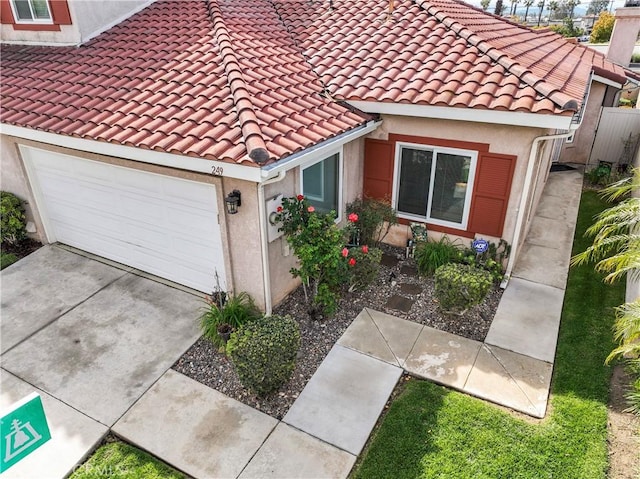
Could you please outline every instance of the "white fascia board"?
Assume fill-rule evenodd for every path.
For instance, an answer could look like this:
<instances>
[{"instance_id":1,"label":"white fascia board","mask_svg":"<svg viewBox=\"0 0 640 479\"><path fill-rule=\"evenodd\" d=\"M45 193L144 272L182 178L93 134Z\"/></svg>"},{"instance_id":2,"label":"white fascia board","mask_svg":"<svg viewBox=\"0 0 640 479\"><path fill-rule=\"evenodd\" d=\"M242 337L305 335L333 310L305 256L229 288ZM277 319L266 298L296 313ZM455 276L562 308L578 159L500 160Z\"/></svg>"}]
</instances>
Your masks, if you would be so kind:
<instances>
[{"instance_id":1,"label":"white fascia board","mask_svg":"<svg viewBox=\"0 0 640 479\"><path fill-rule=\"evenodd\" d=\"M375 130L383 122L379 121L369 121L368 123L358 128L346 132L336 137L303 150L275 163L262 168L262 174L265 179L273 177L281 172L285 172L306 163L325 158L335 153L336 149L347 143L365 135Z\"/></svg>"},{"instance_id":2,"label":"white fascia board","mask_svg":"<svg viewBox=\"0 0 640 479\"><path fill-rule=\"evenodd\" d=\"M592 76L592 81L594 81L610 86L620 89L624 86L614 81L613 81L601 76L594 74Z\"/></svg>"},{"instance_id":3,"label":"white fascia board","mask_svg":"<svg viewBox=\"0 0 640 479\"><path fill-rule=\"evenodd\" d=\"M497 111L466 108L442 107L437 106L361 101L347 101L347 103L364 112L404 116L476 122L481 123L487 123L566 130L570 128L572 116L548 115L530 113Z\"/></svg>"},{"instance_id":4,"label":"white fascia board","mask_svg":"<svg viewBox=\"0 0 640 479\"><path fill-rule=\"evenodd\" d=\"M254 182L260 182L262 178L259 167L253 166L247 166L195 157L186 156L92 140L61 135L8 124L0 124L0 133L16 137L58 146L72 149L162 166L218 176L227 177Z\"/></svg>"}]
</instances>

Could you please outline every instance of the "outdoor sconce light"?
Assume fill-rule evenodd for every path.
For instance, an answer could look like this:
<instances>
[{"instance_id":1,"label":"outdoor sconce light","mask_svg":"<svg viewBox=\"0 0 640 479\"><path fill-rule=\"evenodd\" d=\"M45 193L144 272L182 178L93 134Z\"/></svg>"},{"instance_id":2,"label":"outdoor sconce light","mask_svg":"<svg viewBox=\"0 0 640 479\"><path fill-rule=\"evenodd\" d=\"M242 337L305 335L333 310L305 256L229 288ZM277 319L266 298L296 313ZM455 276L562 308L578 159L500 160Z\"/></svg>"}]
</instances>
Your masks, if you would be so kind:
<instances>
[{"instance_id":1,"label":"outdoor sconce light","mask_svg":"<svg viewBox=\"0 0 640 479\"><path fill-rule=\"evenodd\" d=\"M238 211L238 207L241 206L241 194L239 190L234 190L229 193L225 199L226 210L228 214L236 214Z\"/></svg>"}]
</instances>

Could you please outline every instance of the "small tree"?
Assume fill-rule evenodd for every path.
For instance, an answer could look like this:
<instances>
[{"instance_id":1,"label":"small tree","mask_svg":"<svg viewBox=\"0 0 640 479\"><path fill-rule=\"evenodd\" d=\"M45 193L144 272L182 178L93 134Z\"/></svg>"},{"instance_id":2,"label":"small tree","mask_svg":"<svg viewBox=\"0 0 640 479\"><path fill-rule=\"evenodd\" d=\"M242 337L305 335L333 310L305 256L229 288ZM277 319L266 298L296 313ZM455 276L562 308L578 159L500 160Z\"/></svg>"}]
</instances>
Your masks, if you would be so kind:
<instances>
[{"instance_id":1,"label":"small tree","mask_svg":"<svg viewBox=\"0 0 640 479\"><path fill-rule=\"evenodd\" d=\"M524 19L524 23L526 23L530 7L533 5L535 0L525 0L524 4L526 8L525 10Z\"/></svg>"},{"instance_id":2,"label":"small tree","mask_svg":"<svg viewBox=\"0 0 640 479\"><path fill-rule=\"evenodd\" d=\"M498 16L502 15L503 7L503 0L497 0L494 11L495 15L499 15Z\"/></svg>"},{"instance_id":3,"label":"small tree","mask_svg":"<svg viewBox=\"0 0 640 479\"><path fill-rule=\"evenodd\" d=\"M480 3L483 10L486 11L488 10L490 4L490 0L481 0L481 2Z\"/></svg>"},{"instance_id":4,"label":"small tree","mask_svg":"<svg viewBox=\"0 0 640 479\"><path fill-rule=\"evenodd\" d=\"M590 43L602 43L606 42L610 40L614 25L615 21L615 16L605 11L600 14L598 19L593 26L590 38Z\"/></svg>"}]
</instances>

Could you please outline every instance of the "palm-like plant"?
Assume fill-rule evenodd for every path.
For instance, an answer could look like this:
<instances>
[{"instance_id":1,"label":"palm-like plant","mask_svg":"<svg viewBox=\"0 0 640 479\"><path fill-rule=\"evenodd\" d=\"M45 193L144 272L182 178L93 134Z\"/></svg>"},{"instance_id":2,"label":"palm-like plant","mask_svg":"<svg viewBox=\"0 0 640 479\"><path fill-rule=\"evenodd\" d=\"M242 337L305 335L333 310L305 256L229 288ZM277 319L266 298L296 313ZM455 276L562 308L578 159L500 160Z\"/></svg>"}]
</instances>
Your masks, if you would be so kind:
<instances>
[{"instance_id":1,"label":"palm-like plant","mask_svg":"<svg viewBox=\"0 0 640 479\"><path fill-rule=\"evenodd\" d=\"M596 270L606 274L605 281L612 282L625 276L635 280L640 280L640 197L632 194L640 192L640 168L634 168L630 178L626 178L611 185L602 191L602 196L609 201L616 201L625 198L617 204L596 216L596 221L585 234L594 236L593 244L582 253L575 255L572 259L573 265L596 261ZM607 362L618 357L640 357L640 297L635 300L616 308L616 319L614 327L614 336L619 345L607 358Z\"/></svg>"},{"instance_id":2,"label":"palm-like plant","mask_svg":"<svg viewBox=\"0 0 640 479\"><path fill-rule=\"evenodd\" d=\"M594 224L586 231L586 235L594 236L593 244L583 252L572 257L572 265L578 265L587 262L596 262L596 270L607 274L604 281L612 282L627 274L633 279L640 279L640 197L631 196L599 214ZM607 201L616 201L629 195L634 191L640 191L640 168L635 168L632 176L619 181L604 189L601 194Z\"/></svg>"},{"instance_id":3,"label":"palm-like plant","mask_svg":"<svg viewBox=\"0 0 640 479\"><path fill-rule=\"evenodd\" d=\"M534 0L525 0L524 4L526 8L524 16L524 23L526 23L527 22L528 14L530 7L534 4Z\"/></svg>"}]
</instances>

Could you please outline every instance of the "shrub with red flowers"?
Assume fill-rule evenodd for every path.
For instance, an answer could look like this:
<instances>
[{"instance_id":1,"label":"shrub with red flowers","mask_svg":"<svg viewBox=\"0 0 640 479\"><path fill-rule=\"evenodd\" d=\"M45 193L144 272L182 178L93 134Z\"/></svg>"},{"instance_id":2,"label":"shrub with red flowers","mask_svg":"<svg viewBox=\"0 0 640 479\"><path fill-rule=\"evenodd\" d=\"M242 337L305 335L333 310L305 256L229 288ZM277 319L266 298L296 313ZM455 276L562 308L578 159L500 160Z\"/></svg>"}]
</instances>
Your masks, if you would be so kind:
<instances>
[{"instance_id":1,"label":"shrub with red flowers","mask_svg":"<svg viewBox=\"0 0 640 479\"><path fill-rule=\"evenodd\" d=\"M330 316L334 314L336 309L340 286L344 281L344 272L345 264L343 258L344 233L334 224L334 213L324 214L316 213L314 209L301 194L296 197L284 198L282 202L282 209L277 212L276 220L281 223L279 230L284 232L287 239L299 261L299 267L290 269L293 276L301 278L307 300L311 303L310 314L315 317L321 310L322 314Z\"/></svg>"},{"instance_id":2,"label":"shrub with red flowers","mask_svg":"<svg viewBox=\"0 0 640 479\"><path fill-rule=\"evenodd\" d=\"M364 288L373 282L377 274L382 253L378 248L370 248L366 245L348 248L344 246L347 239L353 232L359 219L357 213L348 214L348 223L344 230L339 229L334 222L335 213L324 214L316 213L314 208L301 194L296 197L284 198L281 206L277 210L276 220L281 223L279 230L283 232L299 261L299 267L290 269L293 275L301 278L307 300L311 303L309 310L311 315L316 316L318 312L331 317L335 312L341 286L348 284L350 291Z\"/></svg>"}]
</instances>

